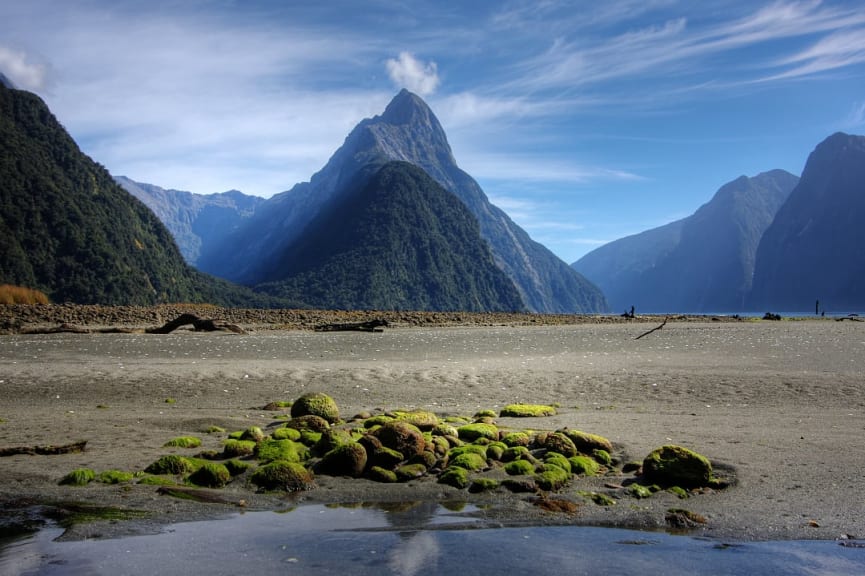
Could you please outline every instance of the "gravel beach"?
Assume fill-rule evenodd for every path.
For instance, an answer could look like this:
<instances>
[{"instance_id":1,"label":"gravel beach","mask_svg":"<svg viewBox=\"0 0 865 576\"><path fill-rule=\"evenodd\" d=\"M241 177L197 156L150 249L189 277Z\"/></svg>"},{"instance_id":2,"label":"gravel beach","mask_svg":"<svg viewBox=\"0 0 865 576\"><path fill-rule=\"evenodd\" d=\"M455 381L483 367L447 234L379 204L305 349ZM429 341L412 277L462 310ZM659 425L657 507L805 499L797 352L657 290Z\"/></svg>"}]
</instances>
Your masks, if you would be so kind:
<instances>
[{"instance_id":1,"label":"gravel beach","mask_svg":"<svg viewBox=\"0 0 865 576\"><path fill-rule=\"evenodd\" d=\"M171 334L10 334L0 337L0 448L88 442L85 452L59 455L17 455L0 458L0 498L6 515L43 502L83 502L149 511L147 520L82 524L69 531L69 538L108 536L157 528L166 522L209 517L245 509L277 509L303 502L335 502L438 500L479 502L491 525L543 523L664 528L668 508L684 508L707 519L693 533L735 540L865 538L865 323L832 320L712 321L708 318L671 319L662 329L636 340L663 319L549 322L498 319L485 322L394 323L382 333L322 332L294 329L266 330L248 321L249 334L175 332ZM575 513L549 512L532 504L533 496L502 491L478 496L424 479L395 485L317 475L317 489L287 497L261 494L233 484L217 492L222 503L200 503L160 495L155 486L92 484L85 487L58 486L58 481L74 468L139 471L165 453L188 454L188 450L162 447L172 437L194 434L204 441L203 449L218 449L226 436L202 432L214 424L229 431L274 423L279 413L260 409L272 401L290 401L309 391L323 391L335 398L344 419L363 411L419 408L443 415L468 415L518 402L559 405L557 416L529 419L497 418L498 426L549 431L565 426L609 437L622 461L639 460L663 444L679 444L702 453L735 481L731 487L681 500L668 492L637 500L617 488L629 475L577 478L560 495L576 499L577 490L611 493L617 503L606 507L582 501Z\"/></svg>"}]
</instances>

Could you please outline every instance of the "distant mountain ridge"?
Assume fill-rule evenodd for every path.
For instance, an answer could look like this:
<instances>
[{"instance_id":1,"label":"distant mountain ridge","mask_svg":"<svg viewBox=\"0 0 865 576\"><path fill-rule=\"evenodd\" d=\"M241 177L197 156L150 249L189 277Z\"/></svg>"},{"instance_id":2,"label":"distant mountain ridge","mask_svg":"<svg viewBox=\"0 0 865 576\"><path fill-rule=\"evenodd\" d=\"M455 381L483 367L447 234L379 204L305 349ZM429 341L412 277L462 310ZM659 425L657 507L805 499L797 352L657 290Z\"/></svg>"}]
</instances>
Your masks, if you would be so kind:
<instances>
[{"instance_id":1,"label":"distant mountain ridge","mask_svg":"<svg viewBox=\"0 0 865 576\"><path fill-rule=\"evenodd\" d=\"M356 187L358 178L367 178L389 161L395 160L408 162L421 168L447 190L457 196L478 220L481 235L489 245L496 265L505 272L516 287L525 305L534 312L598 312L606 310L606 302L600 290L541 245L535 242L503 212L491 204L477 183L457 166L443 130L431 110L418 96L403 89L389 104L382 115L359 122L324 167L307 182L298 184L289 191L275 196L259 207L255 215L221 243L203 248L199 262L202 270L250 285L273 280L281 274L279 267L284 264L294 242L307 232L306 228L327 204Z\"/></svg>"},{"instance_id":2,"label":"distant mountain ridge","mask_svg":"<svg viewBox=\"0 0 865 576\"><path fill-rule=\"evenodd\" d=\"M425 172L413 164L394 161L385 164L367 179L356 178L356 187L323 207L275 271L272 281L257 285L259 289L286 299L301 301L314 308L464 311L514 311L524 309L520 296L507 276L495 264L488 245L481 239L477 220L457 198L443 188Z\"/></svg>"},{"instance_id":3,"label":"distant mountain ridge","mask_svg":"<svg viewBox=\"0 0 865 576\"><path fill-rule=\"evenodd\" d=\"M763 236L757 250L753 286L747 306L753 310L770 309L796 311L814 310L816 301L827 311L860 311L865 309L865 136L850 135L838 132L822 141L809 156L799 182Z\"/></svg>"},{"instance_id":4,"label":"distant mountain ridge","mask_svg":"<svg viewBox=\"0 0 865 576\"><path fill-rule=\"evenodd\" d=\"M243 221L251 217L257 207L265 201L263 198L247 195L237 190L205 195L170 189L164 189L155 185L137 182L125 176L115 176L114 179L128 192L146 204L170 230L188 264L197 265L202 246L217 242L238 228Z\"/></svg>"},{"instance_id":5,"label":"distant mountain ridge","mask_svg":"<svg viewBox=\"0 0 865 576\"><path fill-rule=\"evenodd\" d=\"M750 178L743 176L721 187L711 200L687 218L599 247L572 265L600 286L614 310L627 310L633 305L638 312L699 312L741 311L745 308L753 277L757 247L764 232L769 226L798 181L796 176L781 170L773 170Z\"/></svg>"},{"instance_id":6,"label":"distant mountain ridge","mask_svg":"<svg viewBox=\"0 0 865 576\"><path fill-rule=\"evenodd\" d=\"M224 305L269 305L275 300L200 273L186 264L167 229L147 207L116 184L106 170L83 153L37 95L4 86L0 87L0 268L0 282L25 286L45 292L53 301L89 304L129 304L146 305L164 302L208 302Z\"/></svg>"}]
</instances>

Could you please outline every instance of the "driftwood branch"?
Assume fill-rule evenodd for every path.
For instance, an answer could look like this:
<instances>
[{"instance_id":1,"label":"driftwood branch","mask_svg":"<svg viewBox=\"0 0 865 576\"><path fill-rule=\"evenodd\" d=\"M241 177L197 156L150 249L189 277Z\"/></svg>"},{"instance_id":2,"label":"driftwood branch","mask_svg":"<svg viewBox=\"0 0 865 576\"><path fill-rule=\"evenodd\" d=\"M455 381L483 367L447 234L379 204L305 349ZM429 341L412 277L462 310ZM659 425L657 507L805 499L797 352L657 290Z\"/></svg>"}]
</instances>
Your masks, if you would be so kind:
<instances>
[{"instance_id":1,"label":"driftwood branch","mask_svg":"<svg viewBox=\"0 0 865 576\"><path fill-rule=\"evenodd\" d=\"M20 447L0 448L0 457L10 456L23 454L28 455L53 455L74 453L78 453L84 451L87 441L79 441L70 444L58 446L49 445L37 446L26 446Z\"/></svg>"},{"instance_id":2,"label":"driftwood branch","mask_svg":"<svg viewBox=\"0 0 865 576\"><path fill-rule=\"evenodd\" d=\"M146 332L150 334L168 334L183 326L192 325L195 331L229 331L240 334L246 334L247 332L237 325L218 320L208 319L203 319L193 314L185 313L160 327L147 329Z\"/></svg>"},{"instance_id":3,"label":"driftwood branch","mask_svg":"<svg viewBox=\"0 0 865 576\"><path fill-rule=\"evenodd\" d=\"M365 322L349 323L326 324L317 326L313 329L318 332L333 331L352 331L375 332L383 332L383 327L389 326L389 323L383 319L376 319L374 320Z\"/></svg>"},{"instance_id":4,"label":"driftwood branch","mask_svg":"<svg viewBox=\"0 0 865 576\"><path fill-rule=\"evenodd\" d=\"M665 318L663 322L658 326L648 331L643 333L635 338L635 340L638 340L654 332L663 328L667 322L669 318Z\"/></svg>"}]
</instances>

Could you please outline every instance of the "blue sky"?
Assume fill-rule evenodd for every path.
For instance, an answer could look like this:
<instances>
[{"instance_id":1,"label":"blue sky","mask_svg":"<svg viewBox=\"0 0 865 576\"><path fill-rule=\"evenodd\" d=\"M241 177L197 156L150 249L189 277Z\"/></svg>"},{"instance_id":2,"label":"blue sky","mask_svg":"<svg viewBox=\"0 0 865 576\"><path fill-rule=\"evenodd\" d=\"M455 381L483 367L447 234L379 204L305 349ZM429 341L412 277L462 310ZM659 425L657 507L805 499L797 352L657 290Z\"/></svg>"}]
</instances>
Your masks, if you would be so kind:
<instances>
[{"instance_id":1,"label":"blue sky","mask_svg":"<svg viewBox=\"0 0 865 576\"><path fill-rule=\"evenodd\" d=\"M39 93L85 151L115 174L165 187L207 193L236 189L265 197L288 189L320 169L358 121L379 113L402 86L422 95L442 122L459 165L478 180L489 197L535 238L569 263L600 244L689 215L730 179L779 167L799 175L813 146L833 132L865 133L865 8L859 0L690 1L663 0L446 2L442 1L374 1L91 0L0 0L0 69L20 87Z\"/></svg>"}]
</instances>

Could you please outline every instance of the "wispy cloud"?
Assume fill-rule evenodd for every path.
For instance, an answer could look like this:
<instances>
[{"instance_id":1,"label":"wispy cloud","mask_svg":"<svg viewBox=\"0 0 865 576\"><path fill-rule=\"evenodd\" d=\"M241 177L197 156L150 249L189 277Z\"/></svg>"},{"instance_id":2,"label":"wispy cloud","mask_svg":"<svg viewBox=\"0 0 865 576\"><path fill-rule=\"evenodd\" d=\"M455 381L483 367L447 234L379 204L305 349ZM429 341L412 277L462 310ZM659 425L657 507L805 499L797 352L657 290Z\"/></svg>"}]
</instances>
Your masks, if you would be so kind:
<instances>
[{"instance_id":1,"label":"wispy cloud","mask_svg":"<svg viewBox=\"0 0 865 576\"><path fill-rule=\"evenodd\" d=\"M391 80L397 88L406 88L423 96L428 96L434 93L440 84L436 63L431 61L426 63L422 62L409 52L401 52L396 59L391 58L386 61L386 69Z\"/></svg>"},{"instance_id":2,"label":"wispy cloud","mask_svg":"<svg viewBox=\"0 0 865 576\"><path fill-rule=\"evenodd\" d=\"M40 91L47 87L48 69L46 64L35 61L32 56L23 51L0 45L0 70L19 88L31 91Z\"/></svg>"},{"instance_id":3,"label":"wispy cloud","mask_svg":"<svg viewBox=\"0 0 865 576\"><path fill-rule=\"evenodd\" d=\"M481 179L492 181L546 182L565 183L580 185L596 181L639 181L644 179L638 174L622 169L583 165L567 159L552 159L542 156L519 154L481 154L472 154L469 172Z\"/></svg>"}]
</instances>

